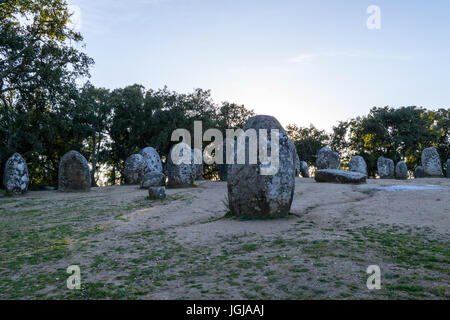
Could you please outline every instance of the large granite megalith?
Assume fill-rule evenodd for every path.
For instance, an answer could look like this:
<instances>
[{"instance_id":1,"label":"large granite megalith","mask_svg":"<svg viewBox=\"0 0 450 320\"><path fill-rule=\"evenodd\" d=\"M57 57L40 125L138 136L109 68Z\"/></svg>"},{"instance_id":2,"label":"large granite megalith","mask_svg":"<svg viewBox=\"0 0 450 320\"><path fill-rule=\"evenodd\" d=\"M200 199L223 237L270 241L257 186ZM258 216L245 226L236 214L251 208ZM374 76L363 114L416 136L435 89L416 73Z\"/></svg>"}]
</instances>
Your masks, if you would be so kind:
<instances>
[{"instance_id":1,"label":"large granite megalith","mask_svg":"<svg viewBox=\"0 0 450 320\"><path fill-rule=\"evenodd\" d=\"M328 182L346 184L360 184L366 182L367 175L359 172L346 171L342 170L330 169L323 169L315 171L315 182Z\"/></svg>"},{"instance_id":2,"label":"large granite megalith","mask_svg":"<svg viewBox=\"0 0 450 320\"><path fill-rule=\"evenodd\" d=\"M439 155L437 151L434 147L429 147L431 148L424 149L421 156L422 166L424 170L425 176L430 177L443 177L443 174L442 167Z\"/></svg>"},{"instance_id":3,"label":"large granite megalith","mask_svg":"<svg viewBox=\"0 0 450 320\"><path fill-rule=\"evenodd\" d=\"M14 153L7 161L5 166L3 184L6 190L6 195L12 196L15 195L21 195L27 192L30 179L28 169L26 162L23 158L19 153Z\"/></svg>"},{"instance_id":4,"label":"large granite megalith","mask_svg":"<svg viewBox=\"0 0 450 320\"><path fill-rule=\"evenodd\" d=\"M203 180L203 157L202 152L198 149L191 149L191 157L196 170L195 177L196 180Z\"/></svg>"},{"instance_id":5,"label":"large granite megalith","mask_svg":"<svg viewBox=\"0 0 450 320\"><path fill-rule=\"evenodd\" d=\"M223 155L222 164L218 164L218 169L219 179L222 181L227 181L227 173L229 169L230 171L230 166L233 162L234 161L234 157L232 152L230 152L229 159L227 157L227 148L233 149L235 145L235 140L231 139L224 139L223 143L222 144L222 149Z\"/></svg>"},{"instance_id":6,"label":"large granite megalith","mask_svg":"<svg viewBox=\"0 0 450 320\"><path fill-rule=\"evenodd\" d=\"M295 148L295 177L299 177L302 171L301 168L301 162L297 152Z\"/></svg>"},{"instance_id":7,"label":"large granite megalith","mask_svg":"<svg viewBox=\"0 0 450 320\"><path fill-rule=\"evenodd\" d=\"M163 172L163 168L161 160L159 155L156 150L152 147L147 147L143 149L138 153L145 159L146 165L145 173L152 172L158 172L162 173Z\"/></svg>"},{"instance_id":8,"label":"large granite megalith","mask_svg":"<svg viewBox=\"0 0 450 320\"><path fill-rule=\"evenodd\" d=\"M127 184L133 185L141 183L143 177L148 170L148 161L140 154L134 154L127 158L124 164L124 170L123 172L126 185Z\"/></svg>"},{"instance_id":9,"label":"large granite megalith","mask_svg":"<svg viewBox=\"0 0 450 320\"><path fill-rule=\"evenodd\" d=\"M340 158L339 154L328 147L322 147L324 148L320 149L317 155L316 164L318 170L325 169L332 169L339 170L340 168Z\"/></svg>"},{"instance_id":10,"label":"large granite megalith","mask_svg":"<svg viewBox=\"0 0 450 320\"><path fill-rule=\"evenodd\" d=\"M367 165L363 157L359 156L353 156L349 164L349 170L352 172L358 172L363 174L367 176Z\"/></svg>"},{"instance_id":11,"label":"large granite megalith","mask_svg":"<svg viewBox=\"0 0 450 320\"><path fill-rule=\"evenodd\" d=\"M387 158L380 156L377 161L377 166L378 172L380 179L393 179L395 171L394 162L392 159Z\"/></svg>"},{"instance_id":12,"label":"large granite megalith","mask_svg":"<svg viewBox=\"0 0 450 320\"><path fill-rule=\"evenodd\" d=\"M403 161L401 161L397 163L395 171L395 178L399 180L406 180L408 176L408 171L407 164Z\"/></svg>"},{"instance_id":13,"label":"large granite megalith","mask_svg":"<svg viewBox=\"0 0 450 320\"><path fill-rule=\"evenodd\" d=\"M304 178L308 178L310 177L308 164L307 163L306 161L301 161L300 164L301 172L301 176Z\"/></svg>"},{"instance_id":14,"label":"large granite megalith","mask_svg":"<svg viewBox=\"0 0 450 320\"><path fill-rule=\"evenodd\" d=\"M424 170L422 166L417 166L414 171L414 178L418 179L419 178L425 178L425 175Z\"/></svg>"},{"instance_id":15,"label":"large granite megalith","mask_svg":"<svg viewBox=\"0 0 450 320\"><path fill-rule=\"evenodd\" d=\"M67 153L61 158L59 166L59 180L58 187L59 191L68 192L79 191L86 192L90 191L91 183L91 178L89 166L87 161L83 155L76 151L72 150Z\"/></svg>"},{"instance_id":16,"label":"large granite megalith","mask_svg":"<svg viewBox=\"0 0 450 320\"><path fill-rule=\"evenodd\" d=\"M283 216L289 214L293 198L295 185L295 156L291 147L290 141L281 125L274 117L268 116L255 116L248 120L243 129L246 131L250 129L255 129L259 141L260 129L266 130L268 140L266 144L267 150L267 154L270 158L276 140L272 141L271 136L271 129L279 129L278 133L275 138L279 141L278 168L267 175L263 175L260 173L269 173L270 164L261 162L259 155L255 164L250 163L249 140L245 142L246 155L244 164L237 162L237 154L235 154L235 162L229 167L227 180L228 184L228 194L229 206L231 213L235 216L246 216L255 218L276 217ZM235 146L235 150L239 147Z\"/></svg>"},{"instance_id":17,"label":"large granite megalith","mask_svg":"<svg viewBox=\"0 0 450 320\"><path fill-rule=\"evenodd\" d=\"M184 143L178 143L172 147L169 153L167 160L167 164L166 169L168 177L168 186L187 187L193 185L195 178L197 174L197 168L195 164L193 164L192 151L188 145Z\"/></svg>"}]
</instances>

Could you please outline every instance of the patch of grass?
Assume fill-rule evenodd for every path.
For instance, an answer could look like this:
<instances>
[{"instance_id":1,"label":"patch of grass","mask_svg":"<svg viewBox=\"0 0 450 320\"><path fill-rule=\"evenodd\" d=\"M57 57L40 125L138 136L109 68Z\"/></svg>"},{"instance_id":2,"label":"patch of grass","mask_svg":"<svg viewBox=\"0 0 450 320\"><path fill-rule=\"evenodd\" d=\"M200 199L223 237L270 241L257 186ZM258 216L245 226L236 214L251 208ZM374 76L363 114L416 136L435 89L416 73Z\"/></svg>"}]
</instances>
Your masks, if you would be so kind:
<instances>
[{"instance_id":1,"label":"patch of grass","mask_svg":"<svg viewBox=\"0 0 450 320\"><path fill-rule=\"evenodd\" d=\"M359 190L359 192L360 192L367 195L371 196L378 190L374 189L366 189L362 190Z\"/></svg>"},{"instance_id":2,"label":"patch of grass","mask_svg":"<svg viewBox=\"0 0 450 320\"><path fill-rule=\"evenodd\" d=\"M251 252L257 250L258 246L257 244L249 243L251 244L246 244L242 246L242 250L246 252Z\"/></svg>"}]
</instances>

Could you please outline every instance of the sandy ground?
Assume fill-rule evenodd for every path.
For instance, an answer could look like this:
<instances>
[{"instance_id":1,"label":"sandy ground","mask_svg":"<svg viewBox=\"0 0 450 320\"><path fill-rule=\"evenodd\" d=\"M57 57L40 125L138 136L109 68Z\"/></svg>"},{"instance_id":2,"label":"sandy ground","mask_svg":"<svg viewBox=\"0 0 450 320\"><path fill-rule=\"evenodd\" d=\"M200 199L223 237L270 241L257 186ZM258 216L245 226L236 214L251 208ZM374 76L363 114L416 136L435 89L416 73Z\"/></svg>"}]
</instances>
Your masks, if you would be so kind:
<instances>
[{"instance_id":1,"label":"sandy ground","mask_svg":"<svg viewBox=\"0 0 450 320\"><path fill-rule=\"evenodd\" d=\"M30 192L22 198L0 198L1 253L0 276L7 280L0 284L0 298L83 298L193 299L394 299L403 298L448 299L450 279L450 179L384 180L369 180L365 185L348 185L317 183L313 180L297 178L294 199L289 217L283 219L246 221L225 217L227 186L224 182L199 181L196 188L167 190L168 199L163 202L146 200L146 191L133 186L95 188L89 193ZM81 265L84 288L76 293L64 288L64 269L71 264ZM377 265L381 267L383 289L368 290L366 284L368 265ZM23 244L19 246L10 238L14 230L24 231ZM25 279L38 279L33 285L20 283ZM45 251L56 243L59 251ZM36 231L33 239L29 239L31 230ZM66 235L60 226L68 227Z\"/></svg>"}]
</instances>

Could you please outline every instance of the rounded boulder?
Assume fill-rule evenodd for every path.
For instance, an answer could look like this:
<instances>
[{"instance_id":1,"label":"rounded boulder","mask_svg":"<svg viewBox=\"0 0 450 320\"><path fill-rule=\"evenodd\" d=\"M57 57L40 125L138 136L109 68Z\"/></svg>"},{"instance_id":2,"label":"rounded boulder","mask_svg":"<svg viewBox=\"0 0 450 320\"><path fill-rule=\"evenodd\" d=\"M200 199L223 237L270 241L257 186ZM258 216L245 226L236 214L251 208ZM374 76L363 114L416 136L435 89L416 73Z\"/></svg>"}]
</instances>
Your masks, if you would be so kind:
<instances>
[{"instance_id":1,"label":"rounded boulder","mask_svg":"<svg viewBox=\"0 0 450 320\"><path fill-rule=\"evenodd\" d=\"M124 172L123 172L126 184L134 185L135 184L140 184L144 175L147 171L147 162L144 157L140 154L134 154L126 159L124 166Z\"/></svg>"},{"instance_id":2,"label":"rounded boulder","mask_svg":"<svg viewBox=\"0 0 450 320\"><path fill-rule=\"evenodd\" d=\"M26 162L23 158L19 153L14 153L7 161L5 166L3 183L6 190L6 195L13 196L25 194L27 192L30 179L29 178L29 173L28 168Z\"/></svg>"},{"instance_id":3,"label":"rounded boulder","mask_svg":"<svg viewBox=\"0 0 450 320\"><path fill-rule=\"evenodd\" d=\"M443 174L442 167L439 155L437 151L434 147L431 147L424 150L423 150L421 158L422 164L422 166L424 170L425 176L430 177L443 177Z\"/></svg>"},{"instance_id":4,"label":"rounded boulder","mask_svg":"<svg viewBox=\"0 0 450 320\"><path fill-rule=\"evenodd\" d=\"M328 147L322 147L324 148L320 149L317 155L316 164L318 170L326 169L330 169L339 170L340 168L340 158L339 154Z\"/></svg>"},{"instance_id":5,"label":"rounded boulder","mask_svg":"<svg viewBox=\"0 0 450 320\"><path fill-rule=\"evenodd\" d=\"M406 163L403 161L401 161L397 163L395 171L395 175L396 179L401 180L406 180L408 176L408 169Z\"/></svg>"},{"instance_id":6,"label":"rounded boulder","mask_svg":"<svg viewBox=\"0 0 450 320\"><path fill-rule=\"evenodd\" d=\"M387 158L380 156L377 161L377 166L378 172L380 179L392 179L394 178L395 170L394 163L392 159Z\"/></svg>"},{"instance_id":7,"label":"rounded boulder","mask_svg":"<svg viewBox=\"0 0 450 320\"><path fill-rule=\"evenodd\" d=\"M367 165L363 157L359 156L353 156L349 164L349 171L353 172L357 172L367 175Z\"/></svg>"},{"instance_id":8,"label":"rounded boulder","mask_svg":"<svg viewBox=\"0 0 450 320\"><path fill-rule=\"evenodd\" d=\"M61 158L59 166L59 175L58 190L64 192L73 192L77 191L86 192L90 191L91 183L91 178L89 166L87 161L85 157L76 151L72 150L67 153Z\"/></svg>"},{"instance_id":9,"label":"rounded boulder","mask_svg":"<svg viewBox=\"0 0 450 320\"><path fill-rule=\"evenodd\" d=\"M159 155L156 150L152 147L147 147L143 149L139 152L139 153L144 159L146 163L146 172L158 172L162 173L163 172L163 168L161 160Z\"/></svg>"},{"instance_id":10,"label":"rounded boulder","mask_svg":"<svg viewBox=\"0 0 450 320\"><path fill-rule=\"evenodd\" d=\"M272 149L275 153L275 142L271 138L271 129L279 129L278 133L274 136L278 141L278 158L275 154L273 157L278 159L278 163L271 163L261 162L259 155L254 163L251 161L249 143L248 139L245 143L246 154L244 163L238 163L236 153L234 163L230 165L227 180L229 208L231 212L234 216L245 216L255 218L280 217L289 214L293 198L295 186L295 157L291 147L290 140L287 136L285 131L274 117L266 116L257 116L249 119L243 129L245 131L252 129L256 130L256 134L259 144L263 143L267 149L268 155L271 155ZM267 141L259 141L260 129L267 131ZM235 150L239 149L236 143Z\"/></svg>"},{"instance_id":11,"label":"rounded boulder","mask_svg":"<svg viewBox=\"0 0 450 320\"><path fill-rule=\"evenodd\" d=\"M194 182L197 172L197 167L193 164L192 151L188 145L184 143L178 143L172 147L170 151L168 156L166 169L168 177L168 186L177 186L181 187L186 186L192 186Z\"/></svg>"}]
</instances>

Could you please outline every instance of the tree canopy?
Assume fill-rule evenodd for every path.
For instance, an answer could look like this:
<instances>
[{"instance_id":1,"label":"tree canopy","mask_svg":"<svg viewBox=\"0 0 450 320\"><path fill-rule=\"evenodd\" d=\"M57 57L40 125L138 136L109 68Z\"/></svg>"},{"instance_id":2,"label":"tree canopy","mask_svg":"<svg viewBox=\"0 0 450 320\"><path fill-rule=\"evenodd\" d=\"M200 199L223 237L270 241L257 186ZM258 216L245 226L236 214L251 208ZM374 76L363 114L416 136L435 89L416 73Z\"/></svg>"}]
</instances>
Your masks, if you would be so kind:
<instances>
[{"instance_id":1,"label":"tree canopy","mask_svg":"<svg viewBox=\"0 0 450 320\"><path fill-rule=\"evenodd\" d=\"M202 121L204 128L219 128L224 134L227 128L241 128L249 117L253 116L254 112L241 105L226 101L219 103L213 102L210 90L196 89L189 93L177 93L165 87L160 89L147 89L137 84L113 90L99 88L88 82L90 66L95 62L83 52L82 36L71 28L70 17L66 0L9 0L0 2L0 173L2 177L5 161L15 152L22 154L28 163L32 185L57 185L59 159L71 148L80 151L89 161L92 171L92 186L97 184L101 171L105 174L109 184L121 183L124 160L129 156L148 146L154 147L164 160L173 144L170 140L173 130L181 128L189 129L193 135L194 121ZM362 155L367 162L369 174L374 175L376 171L376 160L381 155L389 157L395 161L406 160L409 169L413 170L420 162L421 151L428 146L436 147L443 162L450 156L449 136L450 118L448 109L428 110L422 107L380 108L373 107L368 115L340 122L328 133L313 126L305 128L293 124L288 126L286 131L296 145L299 157L311 166L315 165L317 152L327 144L340 153L345 167L352 155ZM216 175L217 166L205 166L206 178Z\"/></svg>"}]
</instances>

